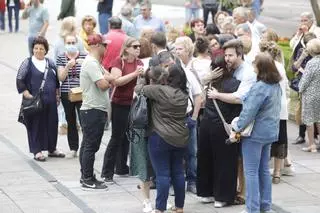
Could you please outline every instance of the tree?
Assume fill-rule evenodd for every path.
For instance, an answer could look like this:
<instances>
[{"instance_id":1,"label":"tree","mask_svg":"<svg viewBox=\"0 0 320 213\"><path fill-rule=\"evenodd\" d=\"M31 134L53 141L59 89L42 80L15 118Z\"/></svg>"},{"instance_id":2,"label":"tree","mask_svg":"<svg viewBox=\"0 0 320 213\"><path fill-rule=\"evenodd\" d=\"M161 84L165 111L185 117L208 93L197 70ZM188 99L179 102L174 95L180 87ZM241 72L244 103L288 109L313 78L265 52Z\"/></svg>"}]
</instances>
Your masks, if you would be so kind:
<instances>
[{"instance_id":1,"label":"tree","mask_svg":"<svg viewBox=\"0 0 320 213\"><path fill-rule=\"evenodd\" d=\"M317 26L320 26L320 7L319 0L310 0L311 5L315 16L316 18Z\"/></svg>"}]
</instances>

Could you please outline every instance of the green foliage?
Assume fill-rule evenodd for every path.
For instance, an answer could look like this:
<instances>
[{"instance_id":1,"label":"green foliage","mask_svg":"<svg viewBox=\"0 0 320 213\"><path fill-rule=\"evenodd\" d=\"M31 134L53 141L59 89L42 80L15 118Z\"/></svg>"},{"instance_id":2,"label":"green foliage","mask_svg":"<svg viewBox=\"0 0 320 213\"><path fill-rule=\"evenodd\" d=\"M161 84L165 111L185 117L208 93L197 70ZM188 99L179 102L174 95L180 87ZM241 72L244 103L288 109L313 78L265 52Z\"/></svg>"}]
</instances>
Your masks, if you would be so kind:
<instances>
[{"instance_id":1,"label":"green foliage","mask_svg":"<svg viewBox=\"0 0 320 213\"><path fill-rule=\"evenodd\" d=\"M291 64L290 60L292 53L292 49L290 48L289 41L287 40L283 40L278 42L279 47L282 49L284 57L285 64L286 70L286 72L288 79L292 79L294 76L294 75L291 69Z\"/></svg>"}]
</instances>

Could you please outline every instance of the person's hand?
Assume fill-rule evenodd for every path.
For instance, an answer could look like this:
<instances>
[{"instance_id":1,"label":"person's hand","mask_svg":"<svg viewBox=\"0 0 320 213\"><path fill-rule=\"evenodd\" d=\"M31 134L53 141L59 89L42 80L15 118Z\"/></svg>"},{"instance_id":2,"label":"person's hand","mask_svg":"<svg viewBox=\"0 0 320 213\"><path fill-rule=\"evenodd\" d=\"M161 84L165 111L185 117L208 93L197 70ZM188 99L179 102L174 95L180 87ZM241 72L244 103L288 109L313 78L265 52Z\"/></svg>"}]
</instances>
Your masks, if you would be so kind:
<instances>
[{"instance_id":1,"label":"person's hand","mask_svg":"<svg viewBox=\"0 0 320 213\"><path fill-rule=\"evenodd\" d=\"M297 73L302 73L303 74L305 70L301 67L299 68Z\"/></svg>"},{"instance_id":2,"label":"person's hand","mask_svg":"<svg viewBox=\"0 0 320 213\"><path fill-rule=\"evenodd\" d=\"M219 92L214 88L210 88L212 89L209 89L207 93L208 97L208 98L213 99L217 99L219 94Z\"/></svg>"},{"instance_id":3,"label":"person's hand","mask_svg":"<svg viewBox=\"0 0 320 213\"><path fill-rule=\"evenodd\" d=\"M66 66L67 68L71 68L71 67L75 66L76 62L76 60L75 59L71 59L70 62L69 60Z\"/></svg>"},{"instance_id":4,"label":"person's hand","mask_svg":"<svg viewBox=\"0 0 320 213\"><path fill-rule=\"evenodd\" d=\"M115 77L108 72L105 72L104 75L104 79L110 82L113 82L115 79Z\"/></svg>"},{"instance_id":5,"label":"person's hand","mask_svg":"<svg viewBox=\"0 0 320 213\"><path fill-rule=\"evenodd\" d=\"M85 59L78 58L80 59L76 59L76 63L80 64L81 66L82 64L84 60Z\"/></svg>"},{"instance_id":6,"label":"person's hand","mask_svg":"<svg viewBox=\"0 0 320 213\"><path fill-rule=\"evenodd\" d=\"M203 85L207 85L209 83L213 80L220 78L223 74L223 69L219 67L218 67L213 70L207 73L207 74L203 79L202 81Z\"/></svg>"},{"instance_id":7,"label":"person's hand","mask_svg":"<svg viewBox=\"0 0 320 213\"><path fill-rule=\"evenodd\" d=\"M136 70L135 71L136 76L138 76L143 75L144 71L143 66L138 66Z\"/></svg>"},{"instance_id":8,"label":"person's hand","mask_svg":"<svg viewBox=\"0 0 320 213\"><path fill-rule=\"evenodd\" d=\"M60 95L56 95L56 101L58 107L61 101Z\"/></svg>"},{"instance_id":9,"label":"person's hand","mask_svg":"<svg viewBox=\"0 0 320 213\"><path fill-rule=\"evenodd\" d=\"M305 25L300 25L297 32L297 35L300 36L308 32L308 27Z\"/></svg>"},{"instance_id":10,"label":"person's hand","mask_svg":"<svg viewBox=\"0 0 320 213\"><path fill-rule=\"evenodd\" d=\"M187 121L187 127L190 129L194 128L197 124L197 120L194 119L190 116L188 116Z\"/></svg>"},{"instance_id":11,"label":"person's hand","mask_svg":"<svg viewBox=\"0 0 320 213\"><path fill-rule=\"evenodd\" d=\"M24 98L28 99L32 99L33 97L28 90L24 91L23 94Z\"/></svg>"}]
</instances>

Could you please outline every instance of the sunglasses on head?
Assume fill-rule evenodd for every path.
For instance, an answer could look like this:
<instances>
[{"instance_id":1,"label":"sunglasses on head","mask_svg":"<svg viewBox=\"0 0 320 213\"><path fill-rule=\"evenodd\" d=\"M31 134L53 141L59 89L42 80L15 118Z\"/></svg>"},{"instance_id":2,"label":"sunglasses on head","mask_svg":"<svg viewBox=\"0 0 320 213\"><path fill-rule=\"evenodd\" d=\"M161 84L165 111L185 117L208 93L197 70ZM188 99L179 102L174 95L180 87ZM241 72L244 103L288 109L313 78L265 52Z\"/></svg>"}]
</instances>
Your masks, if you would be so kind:
<instances>
[{"instance_id":1,"label":"sunglasses on head","mask_svg":"<svg viewBox=\"0 0 320 213\"><path fill-rule=\"evenodd\" d=\"M140 43L139 45L131 45L131 47L135 48L133 49L141 48L141 47Z\"/></svg>"}]
</instances>

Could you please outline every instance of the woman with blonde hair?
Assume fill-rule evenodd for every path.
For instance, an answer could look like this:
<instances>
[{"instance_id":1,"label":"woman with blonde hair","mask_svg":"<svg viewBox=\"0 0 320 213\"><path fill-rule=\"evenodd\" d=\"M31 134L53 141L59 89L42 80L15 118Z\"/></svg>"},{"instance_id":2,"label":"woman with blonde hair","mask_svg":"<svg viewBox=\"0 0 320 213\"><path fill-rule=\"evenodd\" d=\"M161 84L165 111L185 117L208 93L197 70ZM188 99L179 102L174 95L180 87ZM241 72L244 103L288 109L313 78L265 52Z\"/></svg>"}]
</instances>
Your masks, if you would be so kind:
<instances>
[{"instance_id":1,"label":"woman with blonde hair","mask_svg":"<svg viewBox=\"0 0 320 213\"><path fill-rule=\"evenodd\" d=\"M91 35L96 34L95 29L97 23L95 18L94 17L90 15L86 15L82 20L81 25L81 29L79 35L82 40L84 46L87 52L88 50L89 52L89 46L87 42L88 36Z\"/></svg>"},{"instance_id":2,"label":"woman with blonde hair","mask_svg":"<svg viewBox=\"0 0 320 213\"><path fill-rule=\"evenodd\" d=\"M140 48L141 46L139 40L131 37L128 37L123 45L119 56L113 62L111 66L111 75L116 79L112 82L113 86L113 91L111 97L111 109L112 131L110 140L105 153L101 176L107 184L112 184L114 173L121 175L129 175L129 169L127 165L127 160L129 149L129 143L126 134L129 113L133 98L134 87L136 87L137 77L143 73L143 62L138 58L140 54ZM114 172L116 160L119 161Z\"/></svg>"}]
</instances>

